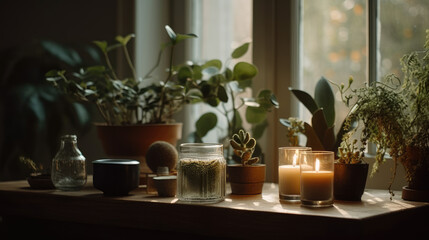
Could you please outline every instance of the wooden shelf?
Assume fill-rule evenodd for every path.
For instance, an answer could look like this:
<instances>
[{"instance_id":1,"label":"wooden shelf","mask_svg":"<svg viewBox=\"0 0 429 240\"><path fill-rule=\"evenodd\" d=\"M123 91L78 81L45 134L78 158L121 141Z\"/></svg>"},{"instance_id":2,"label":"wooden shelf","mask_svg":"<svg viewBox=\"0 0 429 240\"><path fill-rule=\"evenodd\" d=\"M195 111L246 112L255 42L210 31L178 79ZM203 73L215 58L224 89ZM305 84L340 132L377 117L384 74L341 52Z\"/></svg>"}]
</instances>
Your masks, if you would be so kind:
<instances>
[{"instance_id":1,"label":"wooden shelf","mask_svg":"<svg viewBox=\"0 0 429 240\"><path fill-rule=\"evenodd\" d=\"M334 206L329 208L313 209L302 207L298 204L279 203L277 183L265 183L262 195L243 196L228 194L225 201L214 204L187 204L178 202L176 198L161 198L146 193L145 189L140 188L123 197L107 197L93 187L91 178L89 178L85 188L76 192L64 192L56 190L30 190L27 181L0 182L0 214L4 231L9 231L8 234L15 234L19 228L20 220L37 220L42 223L61 223L61 229L71 226L78 232L84 230L86 235L105 236L115 236L112 232L126 236L132 234L156 236L187 236L191 238L244 238L249 239L260 238L305 237L318 236L324 238L346 237L353 239L365 238L369 236L394 236L407 233L400 231L406 228L424 226L429 220L429 203L404 201L397 195L391 201L388 191L367 189L364 194L361 202L351 202L335 201ZM46 226L47 230L54 231L51 226Z\"/></svg>"}]
</instances>

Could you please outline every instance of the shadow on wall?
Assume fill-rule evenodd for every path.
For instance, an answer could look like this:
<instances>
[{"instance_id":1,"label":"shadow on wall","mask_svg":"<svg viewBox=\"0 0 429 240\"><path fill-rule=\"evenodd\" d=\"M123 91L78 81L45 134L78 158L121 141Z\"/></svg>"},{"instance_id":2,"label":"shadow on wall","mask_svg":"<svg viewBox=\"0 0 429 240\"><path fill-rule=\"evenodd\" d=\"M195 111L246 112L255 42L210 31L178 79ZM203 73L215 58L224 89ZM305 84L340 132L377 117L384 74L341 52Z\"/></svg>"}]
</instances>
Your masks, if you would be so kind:
<instances>
[{"instance_id":1,"label":"shadow on wall","mask_svg":"<svg viewBox=\"0 0 429 240\"><path fill-rule=\"evenodd\" d=\"M100 62L100 56L93 46L84 46L73 47L62 45L56 42L44 40L45 41L36 41L17 47L8 48L0 53L0 122L2 127L0 131L0 180L21 179L28 176L30 169L26 169L18 160L21 155L31 159L38 165L42 165L47 172L50 167L51 160L59 147L59 139L61 134L75 134L82 137L91 129L92 109L80 103L72 102L51 85L47 83L44 76L46 72L52 69L63 69L70 70L82 67L88 64L96 64Z\"/></svg>"}]
</instances>

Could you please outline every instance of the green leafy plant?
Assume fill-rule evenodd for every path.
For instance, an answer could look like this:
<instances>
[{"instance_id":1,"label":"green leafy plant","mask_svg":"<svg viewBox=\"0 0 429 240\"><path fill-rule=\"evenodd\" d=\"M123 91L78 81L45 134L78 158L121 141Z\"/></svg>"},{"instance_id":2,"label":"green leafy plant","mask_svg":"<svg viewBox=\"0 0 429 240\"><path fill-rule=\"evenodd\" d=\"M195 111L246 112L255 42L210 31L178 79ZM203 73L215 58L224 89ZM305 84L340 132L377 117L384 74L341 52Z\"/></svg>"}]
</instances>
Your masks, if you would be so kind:
<instances>
[{"instance_id":1,"label":"green leafy plant","mask_svg":"<svg viewBox=\"0 0 429 240\"><path fill-rule=\"evenodd\" d=\"M410 185L414 184L417 175L421 174L428 176L427 172L429 168L429 158L425 158L429 153L429 41L429 30L426 30L426 40L423 51L417 51L404 55L401 59L402 70L404 74L402 82L396 75L387 75L384 82L376 82L368 86L356 89L351 89L350 92L344 100L347 104L353 105L352 111L349 118L356 118L363 122L361 140L363 144L370 142L375 143L377 147L376 158L373 169L373 173L377 171L380 164L385 162L387 152L395 162L392 179L389 186L389 191L395 178L397 165L398 163L402 163L406 172L406 176ZM345 92L350 89L343 89L342 95L346 96ZM424 184L424 188L429 188L428 184Z\"/></svg>"},{"instance_id":2,"label":"green leafy plant","mask_svg":"<svg viewBox=\"0 0 429 240\"><path fill-rule=\"evenodd\" d=\"M252 157L253 154L255 149L256 144L256 140L255 139L251 137L249 133L244 131L245 130L239 130L238 134L233 134L232 138L230 140L230 145L232 146L233 150L235 156L239 157L243 166L247 166L258 163L259 161L259 157Z\"/></svg>"},{"instance_id":3,"label":"green leafy plant","mask_svg":"<svg viewBox=\"0 0 429 240\"><path fill-rule=\"evenodd\" d=\"M328 80L323 77L321 77L317 83L315 89L314 98L308 93L301 90L290 88L289 89L294 95L312 114L311 125L305 121L303 124L303 129L301 128L296 129L293 125L290 118L288 119L280 118L280 123L287 127L289 131L295 128L297 132L293 134L301 133L305 134L307 138L307 146L311 147L314 150L327 150L337 152L342 140L342 138L346 132L351 130L356 125L352 122L350 122L350 128L344 128L344 120L342 126L336 134L334 133L335 115L335 102L334 95ZM353 80L349 80L349 86Z\"/></svg>"},{"instance_id":4,"label":"green leafy plant","mask_svg":"<svg viewBox=\"0 0 429 240\"><path fill-rule=\"evenodd\" d=\"M187 78L187 87L197 88L202 94L200 101L214 108L227 122L226 134L222 135L220 141L222 142L230 136L243 128L244 120L252 126L251 129L256 139L261 137L268 124L266 120L267 113L278 107L278 103L275 96L271 90L260 90L256 97L243 97L246 88L251 88L253 78L258 74L257 67L250 63L241 61L230 67L228 63L232 60L238 60L248 51L249 43L246 43L233 50L231 57L223 64L219 59L213 59L208 61L201 65L182 66L179 70L180 79ZM213 112L209 112L202 115L196 122L196 130L193 136L197 142L203 142L202 138L205 136L218 125L218 116ZM245 107L244 116L239 112Z\"/></svg>"},{"instance_id":5,"label":"green leafy plant","mask_svg":"<svg viewBox=\"0 0 429 240\"><path fill-rule=\"evenodd\" d=\"M94 41L94 44L100 49L104 56L106 65L98 65L82 68L76 72L67 72L64 70L51 70L46 75L46 79L61 90L61 91L79 101L85 101L94 103L107 124L110 125L120 125L170 122L173 114L179 110L186 103L190 102L196 91L188 91L183 85L179 84L177 74L173 68L173 56L176 45L184 40L196 37L194 34L177 34L167 25L165 28L170 40L162 45L157 63L146 76L144 79L138 78L127 47L129 43L135 36L132 34L125 36L117 36L115 44L110 45L105 41ZM143 83L146 78L151 78L151 73L158 65L163 51L168 48L171 48L169 59L169 68L165 80L156 82L149 85ZM120 79L111 63L110 57L110 53L117 48L121 48L129 68L131 72L131 76Z\"/></svg>"}]
</instances>

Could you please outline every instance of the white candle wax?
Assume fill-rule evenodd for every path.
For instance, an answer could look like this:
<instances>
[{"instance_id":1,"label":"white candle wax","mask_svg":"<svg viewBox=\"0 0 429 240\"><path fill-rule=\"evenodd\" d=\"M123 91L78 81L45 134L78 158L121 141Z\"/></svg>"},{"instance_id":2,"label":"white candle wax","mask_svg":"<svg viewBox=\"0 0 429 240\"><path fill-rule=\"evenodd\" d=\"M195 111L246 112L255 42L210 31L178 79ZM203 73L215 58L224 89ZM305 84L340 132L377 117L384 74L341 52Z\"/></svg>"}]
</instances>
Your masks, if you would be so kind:
<instances>
[{"instance_id":1,"label":"white candle wax","mask_svg":"<svg viewBox=\"0 0 429 240\"><path fill-rule=\"evenodd\" d=\"M282 195L299 195L300 193L300 170L299 165L283 165L279 166L279 183L278 183L281 196Z\"/></svg>"}]
</instances>

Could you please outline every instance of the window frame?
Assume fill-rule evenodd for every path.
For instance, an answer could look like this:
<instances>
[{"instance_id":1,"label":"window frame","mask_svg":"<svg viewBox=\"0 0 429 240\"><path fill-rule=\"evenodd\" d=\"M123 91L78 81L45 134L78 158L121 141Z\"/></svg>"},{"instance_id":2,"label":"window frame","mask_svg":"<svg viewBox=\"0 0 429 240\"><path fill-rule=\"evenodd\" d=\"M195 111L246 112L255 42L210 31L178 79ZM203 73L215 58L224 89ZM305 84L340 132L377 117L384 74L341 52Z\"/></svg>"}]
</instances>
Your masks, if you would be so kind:
<instances>
[{"instance_id":1,"label":"window frame","mask_svg":"<svg viewBox=\"0 0 429 240\"><path fill-rule=\"evenodd\" d=\"M299 40L302 38L301 13L301 0L282 1L280 0L254 0L254 22L253 26L254 58L253 62L259 69L258 77L264 79L261 84L255 86L255 91L264 87L272 89L278 98L281 107L269 116L269 128L265 137L263 148L266 152L267 174L267 181L277 181L278 177L277 169L278 165L277 155L278 147L288 145L285 134L285 127L279 124L279 118L285 118L298 115L300 106L296 99L290 97L291 95L288 90L289 86L299 88L303 73L300 67L302 60L302 47ZM380 25L379 12L380 0L366 0L367 12L367 55L368 57L366 69L367 75L367 81L371 83L379 80L380 58ZM369 144L368 148L368 155L371 160L376 151L375 144Z\"/></svg>"}]
</instances>

